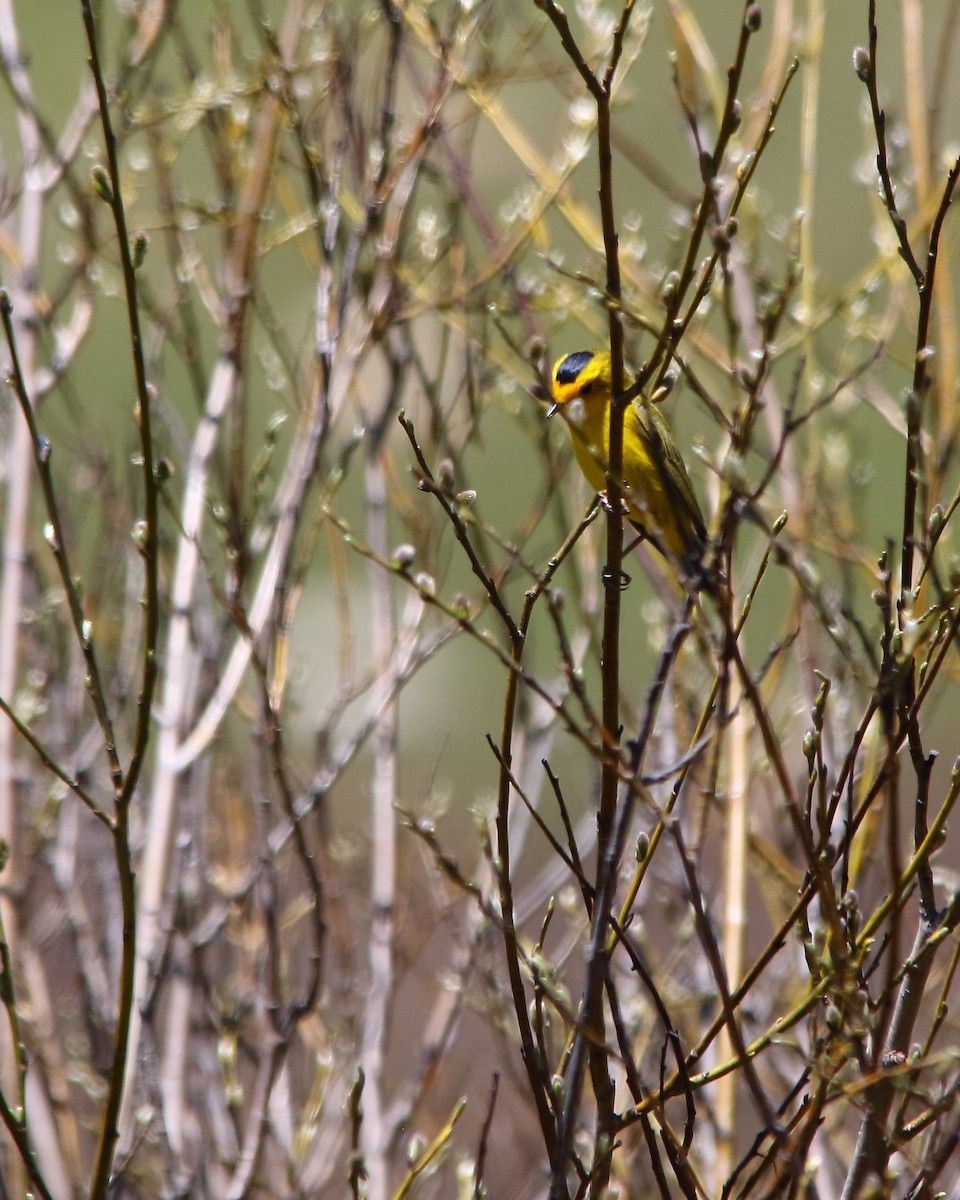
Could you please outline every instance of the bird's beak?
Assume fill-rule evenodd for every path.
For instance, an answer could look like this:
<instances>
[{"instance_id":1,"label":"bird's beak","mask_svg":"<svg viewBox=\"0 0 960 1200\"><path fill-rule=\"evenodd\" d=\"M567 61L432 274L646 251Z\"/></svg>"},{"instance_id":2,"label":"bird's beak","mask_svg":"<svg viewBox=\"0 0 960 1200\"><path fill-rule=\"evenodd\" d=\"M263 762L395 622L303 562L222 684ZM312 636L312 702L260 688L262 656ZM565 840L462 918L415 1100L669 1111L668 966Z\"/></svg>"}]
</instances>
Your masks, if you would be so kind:
<instances>
[{"instance_id":1,"label":"bird's beak","mask_svg":"<svg viewBox=\"0 0 960 1200\"><path fill-rule=\"evenodd\" d=\"M553 417L558 411L561 405L554 403L548 410L546 414L546 419Z\"/></svg>"}]
</instances>

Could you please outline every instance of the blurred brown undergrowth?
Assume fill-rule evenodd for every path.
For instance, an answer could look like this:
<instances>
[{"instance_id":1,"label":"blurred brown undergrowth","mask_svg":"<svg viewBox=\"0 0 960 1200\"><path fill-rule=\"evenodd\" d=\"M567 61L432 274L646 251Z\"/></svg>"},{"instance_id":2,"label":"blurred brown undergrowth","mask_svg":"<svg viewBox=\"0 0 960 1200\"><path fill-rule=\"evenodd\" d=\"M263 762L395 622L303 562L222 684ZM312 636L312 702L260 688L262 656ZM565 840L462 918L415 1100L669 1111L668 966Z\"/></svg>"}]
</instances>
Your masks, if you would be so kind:
<instances>
[{"instance_id":1,"label":"blurred brown undergrowth","mask_svg":"<svg viewBox=\"0 0 960 1200\"><path fill-rule=\"evenodd\" d=\"M0 621L1 1195L243 1197L952 1196L960 1128L958 843L949 818L960 791L957 403L955 76L960 4L693 3L432 0L64 3L55 29L31 5L0 0L4 437ZM575 479L564 431L543 420L550 358L586 346L610 346L618 390L639 386L669 410L709 520L718 589L691 596Z\"/></svg>"}]
</instances>

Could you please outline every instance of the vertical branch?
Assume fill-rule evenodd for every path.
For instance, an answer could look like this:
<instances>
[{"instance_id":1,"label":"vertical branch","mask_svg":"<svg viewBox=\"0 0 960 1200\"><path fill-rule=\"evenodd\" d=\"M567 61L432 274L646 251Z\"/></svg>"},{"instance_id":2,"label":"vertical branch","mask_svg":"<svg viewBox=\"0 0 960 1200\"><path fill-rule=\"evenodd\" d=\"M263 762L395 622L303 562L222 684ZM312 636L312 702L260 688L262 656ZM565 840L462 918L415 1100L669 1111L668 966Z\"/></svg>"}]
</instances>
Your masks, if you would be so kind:
<instances>
[{"instance_id":1,"label":"vertical branch","mask_svg":"<svg viewBox=\"0 0 960 1200\"><path fill-rule=\"evenodd\" d=\"M605 1145L602 1162L595 1164L590 1196L602 1196L609 1176L613 1140L614 1088L607 1063L603 993L608 964L605 941L618 871L615 831L619 779L621 587L623 544L621 493L624 417L629 404L612 402L610 414L607 494L609 503L606 525L606 554L602 644L602 717L606 746L602 763L597 846L597 869L591 940L580 1017L591 1040L589 1063L597 1111L596 1146ZM610 303L608 316L612 396L619 397L624 392L623 333L619 308L621 285L616 217L614 208L610 102L616 56L614 52L597 102L601 216L606 264L606 288ZM576 1065L572 1062L558 1152L563 1152L565 1139L572 1137L580 1088ZM626 0L619 29L624 29L632 8L632 0ZM577 1039L581 1056L586 1046L586 1032ZM565 1162L558 1157L554 1168L565 1169Z\"/></svg>"},{"instance_id":2,"label":"vertical branch","mask_svg":"<svg viewBox=\"0 0 960 1200\"><path fill-rule=\"evenodd\" d=\"M565 1083L565 1094L553 1163L550 1200L559 1200L566 1192L565 1174L581 1097L584 1062L589 1038L589 1064L597 1108L596 1155L589 1194L600 1196L608 1182L612 1149L614 1088L606 1060L603 993L607 970L606 934L618 870L615 833L620 759L620 628L623 540L622 501L623 421L629 401L620 399L624 393L623 340L620 305L622 295L618 239L614 199L611 106L614 79L633 8L633 0L625 0L615 32L608 65L601 82L588 67L572 35L564 12L551 0L535 0L555 26L568 56L577 68L597 108L600 213L605 258L612 396L609 430L605 584L602 641L602 717L605 745L601 769L596 886L586 980Z\"/></svg>"},{"instance_id":3,"label":"vertical branch","mask_svg":"<svg viewBox=\"0 0 960 1200\"><path fill-rule=\"evenodd\" d=\"M124 1087L134 1005L134 982L136 955L136 896L129 832L129 811L145 758L152 720L152 704L157 674L157 642L159 623L158 542L158 489L154 469L151 404L146 377L135 273L121 188L119 162L97 42L97 35L90 0L81 1L92 75L97 93L109 178L97 185L102 196L109 199L118 239L136 387L136 406L144 496L144 517L136 532L137 544L144 562L142 663L136 722L131 758L115 798L114 851L119 880L122 915L122 950L113 1057L91 1188L92 1200L102 1200L106 1195L119 1134L118 1121Z\"/></svg>"},{"instance_id":4,"label":"vertical branch","mask_svg":"<svg viewBox=\"0 0 960 1200\"><path fill-rule=\"evenodd\" d=\"M805 60L802 93L801 170L799 203L802 216L799 225L799 254L801 269L800 291L803 319L809 330L806 337L806 358L808 362L816 361L811 321L815 307L816 272L814 262L814 214L818 173L818 134L817 123L820 97L824 15L823 0L811 0L808 9L806 33Z\"/></svg>"},{"instance_id":5,"label":"vertical branch","mask_svg":"<svg viewBox=\"0 0 960 1200\"><path fill-rule=\"evenodd\" d=\"M387 1131L384 1070L389 1023L388 1018L394 994L393 953L396 867L397 731L397 707L394 700L383 697L373 739L374 760L372 789L371 838L373 860L371 874L371 925L369 939L369 989L364 1010L361 1056L366 1080L362 1136L363 1152L369 1174L370 1200L387 1200ZM380 666L388 662L395 634L389 575L371 562L370 576L373 661ZM371 547L378 553L384 553L385 507L383 469L371 459L367 468L368 523ZM380 689L390 689L389 675L384 670Z\"/></svg>"},{"instance_id":6,"label":"vertical branch","mask_svg":"<svg viewBox=\"0 0 960 1200\"><path fill-rule=\"evenodd\" d=\"M909 150L917 208L925 212L930 194L932 165L928 115L926 104L926 71L923 46L923 16L921 0L903 0L901 11L903 33L904 99L909 136Z\"/></svg>"},{"instance_id":7,"label":"vertical branch","mask_svg":"<svg viewBox=\"0 0 960 1200\"><path fill-rule=\"evenodd\" d=\"M738 981L743 973L744 938L747 926L746 905L748 842L748 794L749 772L747 757L748 733L747 711L739 681L734 677L731 684L729 706L733 714L727 743L730 765L726 788L726 822L724 852L723 927L723 964L728 979ZM737 1078L731 1074L718 1081L716 1108L722 1123L718 1132L717 1167L713 1182L721 1184L732 1172L738 1125L736 1117ZM730 1058L735 1050L728 1023L721 1032L717 1051L720 1062Z\"/></svg>"},{"instance_id":8,"label":"vertical branch","mask_svg":"<svg viewBox=\"0 0 960 1200\"><path fill-rule=\"evenodd\" d=\"M910 135L909 142L918 209L929 212L931 193L931 176L935 168L933 147L939 144L939 115L947 90L945 72L951 69L956 45L957 4L948 5L934 39L937 46L937 66L929 72L924 49L924 20L921 0L905 0L903 6L905 86L905 104ZM931 458L927 474L930 497L929 507L940 498L945 457L957 438L958 360L957 300L953 269L954 247L949 240L940 250L941 270L936 316L938 361L936 430L938 450Z\"/></svg>"},{"instance_id":9,"label":"vertical branch","mask_svg":"<svg viewBox=\"0 0 960 1200\"><path fill-rule=\"evenodd\" d=\"M23 167L23 191L20 202L18 244L21 268L13 273L12 302L21 319L20 362L28 391L32 389L36 350L36 325L27 315L33 312L39 269L43 208L39 171L40 133L34 118L30 80L20 46L12 0L0 0L0 49L16 93L30 102L18 104L16 117ZM6 450L2 580L0 595L0 697L12 700L17 684L19 664L19 630L27 555L26 533L30 482L30 434L25 421L17 420L13 424ZM18 934L17 914L12 899L17 893L20 858L15 835L16 804L14 751L15 731L8 719L0 719L0 837L11 851L0 896L0 916L12 957L16 958ZM0 1089L5 1096L16 1093L16 1050L5 1037L0 1050ZM14 1194L26 1191L22 1169L10 1155L10 1177L6 1182Z\"/></svg>"},{"instance_id":10,"label":"vertical branch","mask_svg":"<svg viewBox=\"0 0 960 1200\"><path fill-rule=\"evenodd\" d=\"M109 175L109 202L117 233L136 390L136 415L140 440L141 471L144 493L144 518L134 533L144 564L145 576L143 594L144 623L140 689L137 700L137 719L130 762L125 773L121 793L117 798L119 823L125 824L129 805L138 783L146 751L152 719L152 702L157 673L156 653L159 619L158 550L158 490L154 467L151 399L147 383L140 320L136 277L122 193L116 139L113 131L106 88L99 57L96 31L90 0L82 0L82 9L92 72L96 88Z\"/></svg>"},{"instance_id":11,"label":"vertical branch","mask_svg":"<svg viewBox=\"0 0 960 1200\"><path fill-rule=\"evenodd\" d=\"M371 925L369 943L369 987L364 1011L361 1058L366 1083L364 1101L365 1117L362 1128L362 1147L368 1173L370 1200L387 1200L388 1123L385 1110L385 1062L390 1013L394 997L393 951L396 874L396 822L398 735L398 711L387 667L397 634L390 575L371 560L369 580L372 661L381 675L375 698L377 724L373 739L374 754L372 791L371 836L373 860L371 874ZM368 539L371 549L385 560L388 555L386 481L382 456L386 419L380 419L370 437L365 474ZM394 361L390 363L392 374L383 417L395 410L406 374L404 362Z\"/></svg>"}]
</instances>

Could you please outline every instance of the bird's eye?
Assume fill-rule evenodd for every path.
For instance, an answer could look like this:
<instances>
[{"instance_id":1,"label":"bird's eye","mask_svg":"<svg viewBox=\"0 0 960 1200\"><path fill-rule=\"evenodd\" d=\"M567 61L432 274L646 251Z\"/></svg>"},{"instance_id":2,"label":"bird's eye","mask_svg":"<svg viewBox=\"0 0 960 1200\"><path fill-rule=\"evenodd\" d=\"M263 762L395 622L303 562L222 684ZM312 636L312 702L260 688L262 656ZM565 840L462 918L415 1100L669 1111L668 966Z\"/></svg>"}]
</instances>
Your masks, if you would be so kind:
<instances>
[{"instance_id":1,"label":"bird's eye","mask_svg":"<svg viewBox=\"0 0 960 1200\"><path fill-rule=\"evenodd\" d=\"M581 387L580 391L580 395L585 396L589 395L592 391L593 387L593 382L591 381L586 383Z\"/></svg>"}]
</instances>

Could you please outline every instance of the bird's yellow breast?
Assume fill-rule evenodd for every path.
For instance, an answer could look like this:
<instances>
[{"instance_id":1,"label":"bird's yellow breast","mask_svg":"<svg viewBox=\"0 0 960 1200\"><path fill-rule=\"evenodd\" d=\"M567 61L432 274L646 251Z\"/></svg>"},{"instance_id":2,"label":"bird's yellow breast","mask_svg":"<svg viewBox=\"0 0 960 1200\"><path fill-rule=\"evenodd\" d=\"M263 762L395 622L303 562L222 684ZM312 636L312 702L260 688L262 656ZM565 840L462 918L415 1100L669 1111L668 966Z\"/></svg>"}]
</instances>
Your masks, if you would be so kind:
<instances>
[{"instance_id":1,"label":"bird's yellow breast","mask_svg":"<svg viewBox=\"0 0 960 1200\"><path fill-rule=\"evenodd\" d=\"M610 407L605 398L599 397L588 399L578 399L571 401L566 411L567 418L571 433L574 452L582 472L595 491L602 492L607 488L606 472L609 459L609 435Z\"/></svg>"},{"instance_id":2,"label":"bird's yellow breast","mask_svg":"<svg viewBox=\"0 0 960 1200\"><path fill-rule=\"evenodd\" d=\"M568 416L576 458L581 469L591 486L598 491L606 491L609 453L611 406L604 397L572 401L568 409ZM625 412L622 463L622 481L627 493L624 498L631 514L641 518L644 511L650 511L659 506L650 503L660 490L657 486L657 472L643 435L643 414L635 403Z\"/></svg>"}]
</instances>

